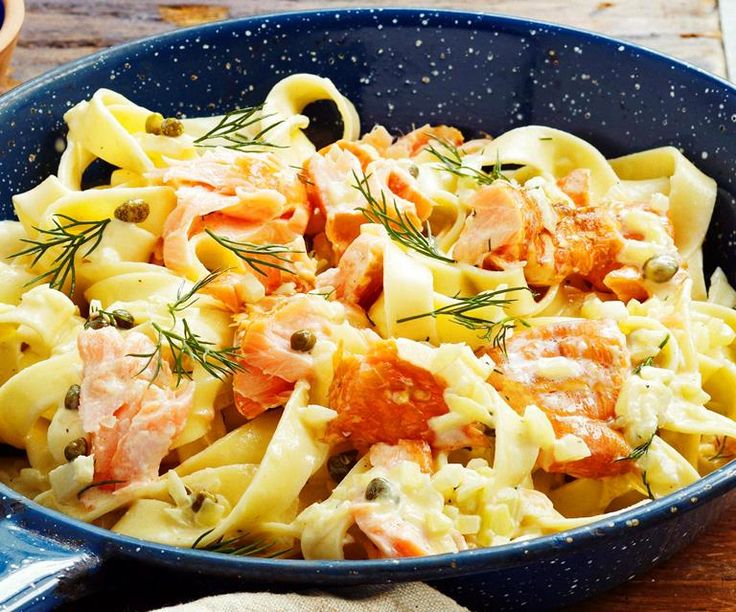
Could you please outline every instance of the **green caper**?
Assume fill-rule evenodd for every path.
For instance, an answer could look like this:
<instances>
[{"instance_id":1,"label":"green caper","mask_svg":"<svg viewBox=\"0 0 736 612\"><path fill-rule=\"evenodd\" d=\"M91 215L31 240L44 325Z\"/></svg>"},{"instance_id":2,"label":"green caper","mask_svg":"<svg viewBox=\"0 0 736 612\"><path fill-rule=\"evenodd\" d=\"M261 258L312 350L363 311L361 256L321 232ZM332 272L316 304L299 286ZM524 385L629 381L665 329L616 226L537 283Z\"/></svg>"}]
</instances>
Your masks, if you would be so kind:
<instances>
[{"instance_id":1,"label":"green caper","mask_svg":"<svg viewBox=\"0 0 736 612\"><path fill-rule=\"evenodd\" d=\"M419 174L419 168L416 164L412 164L409 168L409 173L414 179L418 178Z\"/></svg>"},{"instance_id":2,"label":"green caper","mask_svg":"<svg viewBox=\"0 0 736 612\"><path fill-rule=\"evenodd\" d=\"M69 410L78 410L79 406L80 398L80 385L76 384L72 384L68 389L64 399L64 407Z\"/></svg>"},{"instance_id":3,"label":"green caper","mask_svg":"<svg viewBox=\"0 0 736 612\"><path fill-rule=\"evenodd\" d=\"M121 221L131 223L140 223L146 220L150 213L150 206L145 200L138 198L128 200L121 204L115 209L114 214L115 218Z\"/></svg>"},{"instance_id":4,"label":"green caper","mask_svg":"<svg viewBox=\"0 0 736 612\"><path fill-rule=\"evenodd\" d=\"M350 450L330 457L327 462L327 466L328 472L333 481L340 483L357 462L358 454L357 450Z\"/></svg>"},{"instance_id":5,"label":"green caper","mask_svg":"<svg viewBox=\"0 0 736 612\"><path fill-rule=\"evenodd\" d=\"M64 457L70 462L81 456L86 456L88 453L88 446L86 438L80 437L69 443L64 449Z\"/></svg>"},{"instance_id":6,"label":"green caper","mask_svg":"<svg viewBox=\"0 0 736 612\"><path fill-rule=\"evenodd\" d=\"M390 482L384 478L380 477L375 477L368 484L365 491L365 500L372 501L379 499L396 499L396 494Z\"/></svg>"},{"instance_id":7,"label":"green caper","mask_svg":"<svg viewBox=\"0 0 736 612\"><path fill-rule=\"evenodd\" d=\"M643 269L644 279L659 283L663 283L672 279L679 269L679 264L677 260L674 256L667 254L663 254L650 257L644 264Z\"/></svg>"},{"instance_id":8,"label":"green caper","mask_svg":"<svg viewBox=\"0 0 736 612\"><path fill-rule=\"evenodd\" d=\"M292 350L303 352L308 352L313 348L316 342L316 336L311 330L305 329L294 331L290 338L290 345Z\"/></svg>"},{"instance_id":9,"label":"green caper","mask_svg":"<svg viewBox=\"0 0 736 612\"><path fill-rule=\"evenodd\" d=\"M199 491L192 502L191 507L192 511L196 513L201 509L204 502L208 499L214 502L218 501L217 500L216 496L208 491Z\"/></svg>"},{"instance_id":10,"label":"green caper","mask_svg":"<svg viewBox=\"0 0 736 612\"><path fill-rule=\"evenodd\" d=\"M112 316L114 323L117 328L126 330L135 327L135 320L132 314L125 310L121 309L117 309L112 311Z\"/></svg>"},{"instance_id":11,"label":"green caper","mask_svg":"<svg viewBox=\"0 0 736 612\"><path fill-rule=\"evenodd\" d=\"M175 118L166 118L162 123L160 129L161 135L169 137L177 137L182 135L184 130L184 126L180 120Z\"/></svg>"},{"instance_id":12,"label":"green caper","mask_svg":"<svg viewBox=\"0 0 736 612\"><path fill-rule=\"evenodd\" d=\"M153 113L147 117L145 125L145 131L148 133L158 135L161 133L161 126L164 121L164 117L159 113Z\"/></svg>"},{"instance_id":13,"label":"green caper","mask_svg":"<svg viewBox=\"0 0 736 612\"><path fill-rule=\"evenodd\" d=\"M84 325L85 329L90 329L97 330L110 325L110 321L99 313L92 313L89 318Z\"/></svg>"}]
</instances>

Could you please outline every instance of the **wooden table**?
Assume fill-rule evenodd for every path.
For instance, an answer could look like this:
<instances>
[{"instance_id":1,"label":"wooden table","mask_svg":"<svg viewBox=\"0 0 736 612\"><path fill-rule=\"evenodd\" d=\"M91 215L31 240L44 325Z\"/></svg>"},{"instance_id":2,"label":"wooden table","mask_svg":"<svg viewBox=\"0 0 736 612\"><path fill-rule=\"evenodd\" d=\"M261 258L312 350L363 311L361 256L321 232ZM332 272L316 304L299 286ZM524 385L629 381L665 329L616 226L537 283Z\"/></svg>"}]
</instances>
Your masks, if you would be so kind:
<instances>
[{"instance_id":1,"label":"wooden table","mask_svg":"<svg viewBox=\"0 0 736 612\"><path fill-rule=\"evenodd\" d=\"M601 32L652 47L695 64L724 77L730 68L732 79L736 79L736 0L723 0L720 8L715 0L587 0L571 2L564 0L472 0L456 1L418 0L354 2L278 0L268 2L268 12L356 5L388 6L393 5L452 8L498 12L558 22ZM118 0L104 3L91 0L26 0L27 16L14 60L11 85L27 80L57 65L115 44L182 26L220 19L264 12L256 0L203 0L200 4L146 0ZM732 512L688 549L652 571L609 593L576 607L577 611L609 612L624 610L639 610L669 612L673 610L718 611L736 610L736 513Z\"/></svg>"}]
</instances>

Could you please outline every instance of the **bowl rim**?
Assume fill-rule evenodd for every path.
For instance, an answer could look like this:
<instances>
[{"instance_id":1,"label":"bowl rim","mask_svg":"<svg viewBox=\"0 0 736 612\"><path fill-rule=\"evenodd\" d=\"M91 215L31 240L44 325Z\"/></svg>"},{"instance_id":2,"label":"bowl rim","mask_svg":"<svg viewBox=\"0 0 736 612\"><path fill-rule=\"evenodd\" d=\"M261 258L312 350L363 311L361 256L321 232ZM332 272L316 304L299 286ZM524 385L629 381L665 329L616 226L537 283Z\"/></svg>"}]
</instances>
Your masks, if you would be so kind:
<instances>
[{"instance_id":1,"label":"bowl rim","mask_svg":"<svg viewBox=\"0 0 736 612\"><path fill-rule=\"evenodd\" d=\"M25 12L24 0L0 0L3 3L5 12L4 19L0 24L0 53L13 44L19 33L24 20Z\"/></svg>"},{"instance_id":2,"label":"bowl rim","mask_svg":"<svg viewBox=\"0 0 736 612\"><path fill-rule=\"evenodd\" d=\"M736 489L736 459L691 484L664 497L628 508L606 518L570 530L506 544L438 555L397 559L357 560L320 560L268 559L256 557L239 557L161 544L115 533L42 506L0 483L0 501L10 500L17 503L17 520L33 530L42 529L41 534L73 541L86 534L85 542L102 552L102 556L139 556L143 550L150 554L149 560L185 562L188 569L206 560L210 566L242 572L246 568L261 572L275 582L302 582L316 574L326 578L351 578L354 583L361 573L368 578L361 582L419 579L426 580L481 573L501 566L523 564L552 555L584 549L589 543L607 538L615 540L627 529L643 530L684 514ZM481 12L420 8L336 8L330 9L271 13L223 20L169 31L117 45L55 68L11 90L0 97L0 113L15 101L41 90L57 79L88 68L97 63L142 49L149 43L163 44L196 33L243 24L272 23L306 17L324 24L333 23L344 25L348 19L334 20L335 14L359 19L368 15L384 15L384 28L392 27L391 18L411 18L423 13L442 19L458 19L475 20L478 27L506 25L516 28L543 29L623 49L648 57L716 84L736 97L736 85L693 65L639 45L581 29L538 20ZM411 576L421 570L421 576Z\"/></svg>"}]
</instances>

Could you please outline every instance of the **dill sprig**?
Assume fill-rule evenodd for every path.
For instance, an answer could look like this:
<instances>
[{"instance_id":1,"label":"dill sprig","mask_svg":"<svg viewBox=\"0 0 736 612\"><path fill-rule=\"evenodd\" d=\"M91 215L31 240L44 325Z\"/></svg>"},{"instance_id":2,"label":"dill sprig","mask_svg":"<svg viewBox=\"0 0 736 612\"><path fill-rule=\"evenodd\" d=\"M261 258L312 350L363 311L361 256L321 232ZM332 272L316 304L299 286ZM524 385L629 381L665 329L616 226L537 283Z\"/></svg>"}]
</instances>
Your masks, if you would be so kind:
<instances>
[{"instance_id":1,"label":"dill sprig","mask_svg":"<svg viewBox=\"0 0 736 612\"><path fill-rule=\"evenodd\" d=\"M715 449L715 454L707 459L710 461L715 461L723 459L730 459L734 458L734 453L726 453L727 436L721 436L723 437L716 436L715 440L718 445Z\"/></svg>"},{"instance_id":2,"label":"dill sprig","mask_svg":"<svg viewBox=\"0 0 736 612\"><path fill-rule=\"evenodd\" d=\"M479 338L492 343L493 348L500 348L505 355L507 334L518 325L529 327L528 322L513 316L507 316L497 321L493 321L469 314L472 311L488 306L504 307L516 301L514 298L498 297L514 291L530 290L526 287L516 287L482 292L474 296L466 297L455 297L457 302L443 306L432 311L401 318L396 322L401 323L428 317L448 316L453 318L454 322L469 329L482 332Z\"/></svg>"},{"instance_id":3,"label":"dill sprig","mask_svg":"<svg viewBox=\"0 0 736 612\"><path fill-rule=\"evenodd\" d=\"M312 186L315 184L308 179L303 166L301 165L288 165L297 171L297 178L303 185L308 186Z\"/></svg>"},{"instance_id":4,"label":"dill sprig","mask_svg":"<svg viewBox=\"0 0 736 612\"><path fill-rule=\"evenodd\" d=\"M649 367L653 366L656 354L649 356L645 359L632 370L632 374L636 375L640 374L643 367ZM657 354L666 346L669 340L669 334L667 334L663 341L657 346L659 350Z\"/></svg>"},{"instance_id":5,"label":"dill sprig","mask_svg":"<svg viewBox=\"0 0 736 612\"><path fill-rule=\"evenodd\" d=\"M228 375L245 369L236 359L238 354L238 347L228 347L221 349L216 349L214 343L205 340L192 331L186 319L181 319L182 325L182 333L178 333L175 329L165 329L156 323L150 322L157 335L154 348L150 353L130 354L130 356L148 359L139 373L145 371L153 362L154 368L151 381L155 380L163 368L164 360L164 351L167 346L173 360L171 369L177 378L176 385L178 386L184 377L192 381L193 364L197 363L214 378L221 379Z\"/></svg>"},{"instance_id":6,"label":"dill sprig","mask_svg":"<svg viewBox=\"0 0 736 612\"><path fill-rule=\"evenodd\" d=\"M389 212L388 203L385 193L381 190L380 201L372 194L368 181L370 177L364 174L361 179L353 170L353 175L355 182L352 187L360 192L367 204L367 208L358 209L369 222L382 225L391 239L415 251L432 258L449 263L454 263L454 260L440 253L435 243L427 224L428 235L424 235L420 228L417 228L408 216L400 210L395 200L393 201L394 217Z\"/></svg>"},{"instance_id":7,"label":"dill sprig","mask_svg":"<svg viewBox=\"0 0 736 612\"><path fill-rule=\"evenodd\" d=\"M83 494L92 489L104 486L119 484L127 482L123 480L102 480L100 481L93 482L82 488L77 494L77 498L80 499Z\"/></svg>"},{"instance_id":8,"label":"dill sprig","mask_svg":"<svg viewBox=\"0 0 736 612\"><path fill-rule=\"evenodd\" d=\"M25 238L20 241L33 245L16 253L10 255L9 259L26 255L34 255L31 266L35 265L50 249L59 248L61 252L52 260L52 267L47 271L31 279L27 284L31 284L48 279L50 287L61 291L69 280L69 295L73 295L76 285L76 277L75 260L78 253L85 245L90 245L82 257L87 257L95 250L102 240L104 230L111 219L105 219L90 221L81 221L63 214L57 214L52 217L54 227L50 229L33 228L41 235L39 240ZM61 220L67 222L62 225Z\"/></svg>"},{"instance_id":9,"label":"dill sprig","mask_svg":"<svg viewBox=\"0 0 736 612\"><path fill-rule=\"evenodd\" d=\"M253 556L265 551L273 547L274 542L263 539L259 539L248 541L249 534L244 534L227 539L220 538L208 544L201 545L202 540L210 534L213 530L212 529L200 534L190 548L194 549L239 556ZM287 548L266 554L264 558L276 558L290 551L290 548Z\"/></svg>"},{"instance_id":10,"label":"dill sprig","mask_svg":"<svg viewBox=\"0 0 736 612\"><path fill-rule=\"evenodd\" d=\"M481 185L487 185L491 184L497 180L502 180L510 182L509 178L503 174L499 151L497 151L496 162L489 173L464 165L460 150L448 141L436 138L435 141L441 145L443 151L431 144L425 149L438 160L441 165L441 169L456 176L461 177L470 178Z\"/></svg>"},{"instance_id":11,"label":"dill sprig","mask_svg":"<svg viewBox=\"0 0 736 612\"><path fill-rule=\"evenodd\" d=\"M643 470L642 475L642 481L646 489L649 499L654 500L655 500L655 497L652 491L649 483L647 477L647 472Z\"/></svg>"},{"instance_id":12,"label":"dill sprig","mask_svg":"<svg viewBox=\"0 0 736 612\"><path fill-rule=\"evenodd\" d=\"M316 296L321 297L326 300L328 300L335 294L336 290L334 288L327 291L322 291L314 290L307 292L307 295L312 295Z\"/></svg>"},{"instance_id":13,"label":"dill sprig","mask_svg":"<svg viewBox=\"0 0 736 612\"><path fill-rule=\"evenodd\" d=\"M650 438L641 444L633 448L628 455L615 459L615 462L623 461L628 460L635 461L641 458L647 454L655 436L654 432Z\"/></svg>"},{"instance_id":14,"label":"dill sprig","mask_svg":"<svg viewBox=\"0 0 736 612\"><path fill-rule=\"evenodd\" d=\"M245 241L236 241L216 234L207 228L206 233L212 237L216 242L233 253L259 274L266 276L267 272L264 268L273 268L291 274L297 274L294 270L282 264L293 264L289 254L303 253L305 251L295 250L285 245L273 244L267 244L261 245Z\"/></svg>"},{"instance_id":15,"label":"dill sprig","mask_svg":"<svg viewBox=\"0 0 736 612\"><path fill-rule=\"evenodd\" d=\"M195 283L189 290L185 292L186 282L181 284L177 291L176 301L167 305L167 310L176 323L176 313L185 310L196 303L199 298L196 294L219 277L223 272L223 270L216 270L211 272L206 276Z\"/></svg>"},{"instance_id":16,"label":"dill sprig","mask_svg":"<svg viewBox=\"0 0 736 612\"><path fill-rule=\"evenodd\" d=\"M272 116L259 114L263 108L263 104L227 112L214 128L194 141L195 146L204 147L213 147L220 146L239 151L262 152L267 149L280 148L286 147L269 142L264 138L266 134L282 123L284 120L276 121L263 128L251 137L244 135L240 131ZM227 144L217 143L218 139L226 141Z\"/></svg>"}]
</instances>

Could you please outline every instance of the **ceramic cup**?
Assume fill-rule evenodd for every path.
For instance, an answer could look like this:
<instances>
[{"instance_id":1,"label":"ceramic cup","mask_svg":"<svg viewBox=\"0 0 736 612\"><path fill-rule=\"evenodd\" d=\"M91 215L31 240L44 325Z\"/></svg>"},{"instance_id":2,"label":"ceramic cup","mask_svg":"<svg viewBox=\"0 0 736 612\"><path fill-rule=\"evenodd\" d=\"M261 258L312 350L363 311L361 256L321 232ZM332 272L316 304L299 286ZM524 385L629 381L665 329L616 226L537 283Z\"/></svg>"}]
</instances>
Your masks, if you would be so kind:
<instances>
[{"instance_id":1,"label":"ceramic cup","mask_svg":"<svg viewBox=\"0 0 736 612\"><path fill-rule=\"evenodd\" d=\"M24 17L24 4L23 0L0 0L0 91L6 86L10 60L17 41Z\"/></svg>"}]
</instances>

